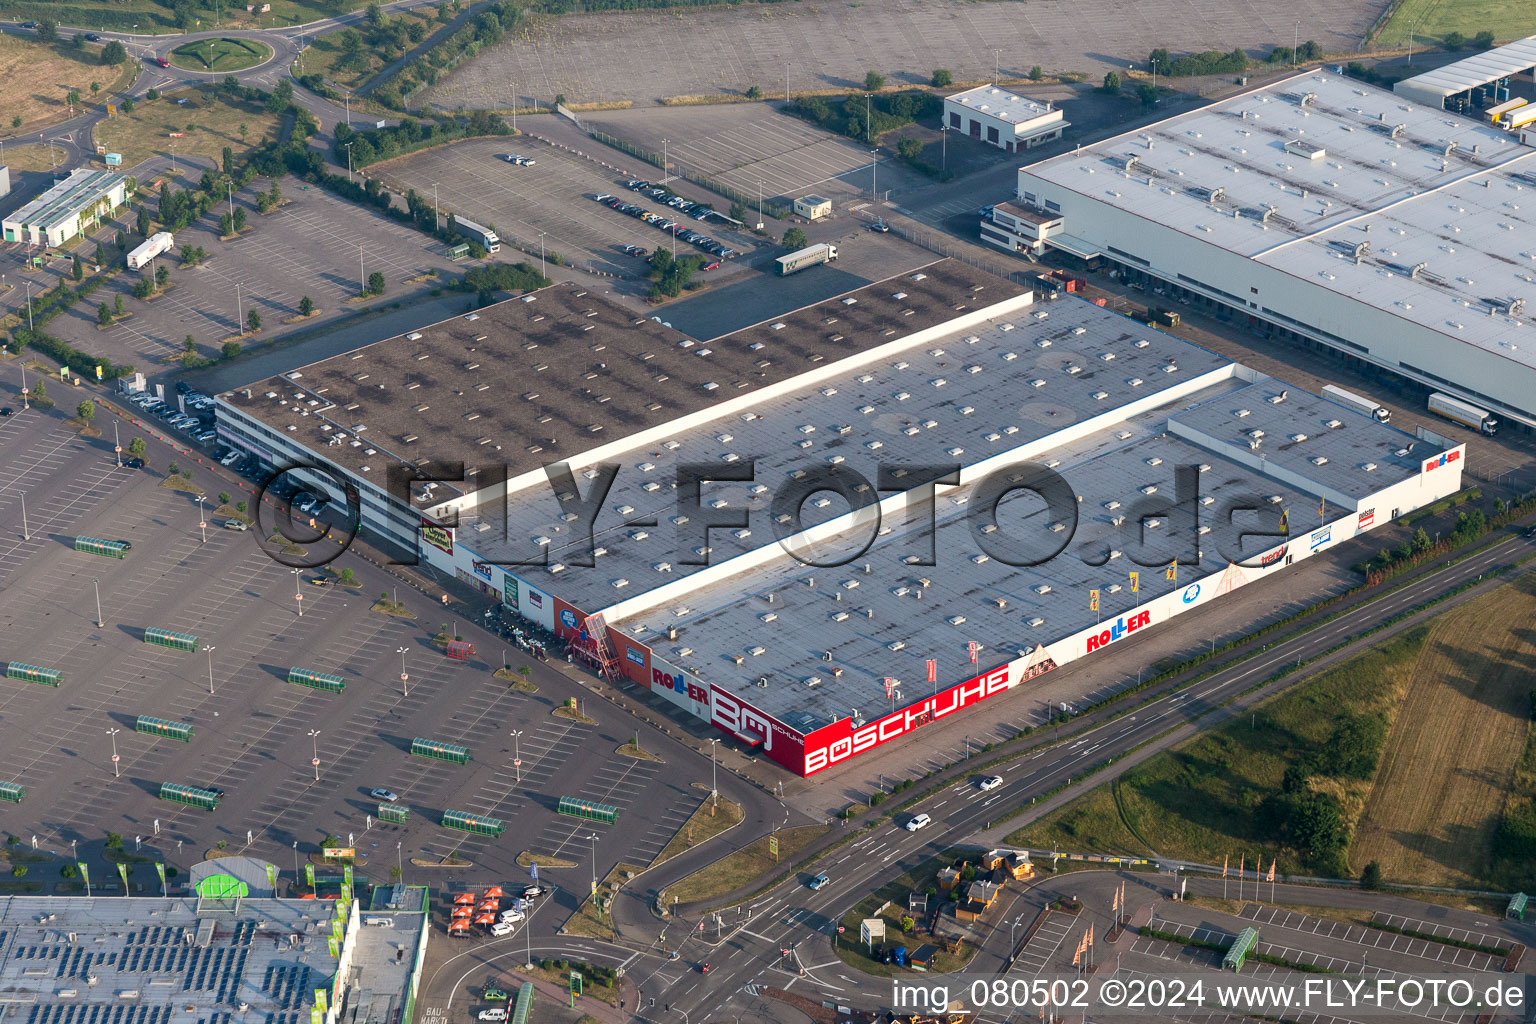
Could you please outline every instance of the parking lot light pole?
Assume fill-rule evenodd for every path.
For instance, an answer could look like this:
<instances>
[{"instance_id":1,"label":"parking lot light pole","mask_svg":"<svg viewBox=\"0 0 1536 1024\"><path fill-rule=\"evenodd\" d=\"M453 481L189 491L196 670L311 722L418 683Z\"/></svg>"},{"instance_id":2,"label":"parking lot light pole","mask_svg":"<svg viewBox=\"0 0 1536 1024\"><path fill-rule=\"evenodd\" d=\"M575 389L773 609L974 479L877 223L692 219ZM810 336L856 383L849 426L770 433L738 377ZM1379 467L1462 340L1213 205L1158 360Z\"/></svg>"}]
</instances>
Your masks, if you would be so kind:
<instances>
[{"instance_id":1,"label":"parking lot light pole","mask_svg":"<svg viewBox=\"0 0 1536 1024\"><path fill-rule=\"evenodd\" d=\"M663 139L663 152L662 177L659 184L666 184L668 176L668 164L667 153L668 139Z\"/></svg>"},{"instance_id":2,"label":"parking lot light pole","mask_svg":"<svg viewBox=\"0 0 1536 1024\"><path fill-rule=\"evenodd\" d=\"M25 503L25 495L23 491L21 495L21 501L23 524L23 534L24 540L30 540L30 532L28 524Z\"/></svg>"},{"instance_id":3,"label":"parking lot light pole","mask_svg":"<svg viewBox=\"0 0 1536 1024\"><path fill-rule=\"evenodd\" d=\"M123 464L121 456L122 448L121 448L117 422L114 419L114 450L117 467L121 468Z\"/></svg>"},{"instance_id":4,"label":"parking lot light pole","mask_svg":"<svg viewBox=\"0 0 1536 1024\"><path fill-rule=\"evenodd\" d=\"M299 866L297 850L298 841L294 839L292 846L294 860L295 890L298 886L299 874Z\"/></svg>"},{"instance_id":5,"label":"parking lot light pole","mask_svg":"<svg viewBox=\"0 0 1536 1024\"><path fill-rule=\"evenodd\" d=\"M353 180L352 155L352 142L345 145L348 155L349 182Z\"/></svg>"},{"instance_id":6,"label":"parking lot light pole","mask_svg":"<svg viewBox=\"0 0 1536 1024\"><path fill-rule=\"evenodd\" d=\"M712 801L712 815L718 803L716 747L718 740L716 737L709 740L710 746L711 765L712 777L711 793Z\"/></svg>"},{"instance_id":7,"label":"parking lot light pole","mask_svg":"<svg viewBox=\"0 0 1536 1024\"><path fill-rule=\"evenodd\" d=\"M438 196L438 182L433 182L434 202L434 233L438 228L439 211Z\"/></svg>"},{"instance_id":8,"label":"parking lot light pole","mask_svg":"<svg viewBox=\"0 0 1536 1024\"><path fill-rule=\"evenodd\" d=\"M111 759L113 767L114 778L120 777L119 772L119 757L115 743L115 734L120 731L118 728L114 727L107 730L112 746L112 752Z\"/></svg>"},{"instance_id":9,"label":"parking lot light pole","mask_svg":"<svg viewBox=\"0 0 1536 1024\"><path fill-rule=\"evenodd\" d=\"M302 596L299 585L300 581L299 578L303 569L295 568L291 570L295 580L295 597L298 608L298 617L302 617Z\"/></svg>"},{"instance_id":10,"label":"parking lot light pole","mask_svg":"<svg viewBox=\"0 0 1536 1024\"><path fill-rule=\"evenodd\" d=\"M319 769L320 761L318 757L318 736L320 732L319 729L310 730L308 734L312 740L312 765L314 769L314 778L317 783L319 780Z\"/></svg>"},{"instance_id":11,"label":"parking lot light pole","mask_svg":"<svg viewBox=\"0 0 1536 1024\"><path fill-rule=\"evenodd\" d=\"M212 653L217 648L212 645L204 645L203 650L208 656L209 682L209 690L211 696L215 693Z\"/></svg>"},{"instance_id":12,"label":"parking lot light pole","mask_svg":"<svg viewBox=\"0 0 1536 1024\"><path fill-rule=\"evenodd\" d=\"M232 193L232 181L226 180L227 198L230 214L232 217L233 212Z\"/></svg>"},{"instance_id":13,"label":"parking lot light pole","mask_svg":"<svg viewBox=\"0 0 1536 1024\"><path fill-rule=\"evenodd\" d=\"M204 514L204 495L198 494L199 512L199 525L201 532L201 543L206 543L206 529L207 525L206 518Z\"/></svg>"},{"instance_id":14,"label":"parking lot light pole","mask_svg":"<svg viewBox=\"0 0 1536 1024\"><path fill-rule=\"evenodd\" d=\"M237 329L242 337L245 332L243 316L243 311L240 292L240 283L237 282L236 288L237 290Z\"/></svg>"},{"instance_id":15,"label":"parking lot light pole","mask_svg":"<svg viewBox=\"0 0 1536 1024\"><path fill-rule=\"evenodd\" d=\"M95 593L97 610L97 624L98 628L104 627L104 618L102 614L99 589L99 579L93 579L93 585L95 589Z\"/></svg>"},{"instance_id":16,"label":"parking lot light pole","mask_svg":"<svg viewBox=\"0 0 1536 1024\"><path fill-rule=\"evenodd\" d=\"M595 873L596 859L595 847L598 836L594 833L587 837L591 844L591 896L596 907L596 882Z\"/></svg>"},{"instance_id":17,"label":"parking lot light pole","mask_svg":"<svg viewBox=\"0 0 1536 1024\"><path fill-rule=\"evenodd\" d=\"M877 174L878 150L871 150L872 160L871 167L872 181L872 200L878 203Z\"/></svg>"},{"instance_id":18,"label":"parking lot light pole","mask_svg":"<svg viewBox=\"0 0 1536 1024\"><path fill-rule=\"evenodd\" d=\"M400 677L401 679L405 697L409 697L408 684L408 675L406 671L405 660L404 654L411 649L407 646L402 646L398 648L397 652L401 657L401 663L402 669Z\"/></svg>"},{"instance_id":19,"label":"parking lot light pole","mask_svg":"<svg viewBox=\"0 0 1536 1024\"><path fill-rule=\"evenodd\" d=\"M764 181L759 179L757 183L759 187L758 217L756 225L756 230L761 230L764 228L763 215L763 199Z\"/></svg>"},{"instance_id":20,"label":"parking lot light pole","mask_svg":"<svg viewBox=\"0 0 1536 1024\"><path fill-rule=\"evenodd\" d=\"M546 232L539 232L540 252L540 258L541 262L540 267L541 277L546 276L545 271L545 249L543 240Z\"/></svg>"},{"instance_id":21,"label":"parking lot light pole","mask_svg":"<svg viewBox=\"0 0 1536 1024\"><path fill-rule=\"evenodd\" d=\"M514 730L510 734L514 741L514 758L513 762L516 774L516 778L517 784L521 785L520 766L521 764L519 738L522 734L523 730Z\"/></svg>"},{"instance_id":22,"label":"parking lot light pole","mask_svg":"<svg viewBox=\"0 0 1536 1024\"><path fill-rule=\"evenodd\" d=\"M360 242L359 247L359 253L360 283L359 288L360 294L366 294L366 285L365 264L364 259L365 255L363 246Z\"/></svg>"}]
</instances>

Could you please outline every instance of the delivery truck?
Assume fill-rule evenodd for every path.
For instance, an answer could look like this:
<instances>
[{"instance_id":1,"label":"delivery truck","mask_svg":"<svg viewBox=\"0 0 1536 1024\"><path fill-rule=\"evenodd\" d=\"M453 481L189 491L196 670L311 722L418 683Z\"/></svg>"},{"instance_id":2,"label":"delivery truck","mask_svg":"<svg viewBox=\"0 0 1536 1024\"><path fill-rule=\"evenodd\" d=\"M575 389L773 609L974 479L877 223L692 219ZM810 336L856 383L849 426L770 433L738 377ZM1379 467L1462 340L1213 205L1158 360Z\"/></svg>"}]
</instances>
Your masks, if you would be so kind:
<instances>
[{"instance_id":1,"label":"delivery truck","mask_svg":"<svg viewBox=\"0 0 1536 1024\"><path fill-rule=\"evenodd\" d=\"M780 276L785 276L805 268L838 259L838 249L832 244L820 243L790 253L778 258L777 262Z\"/></svg>"},{"instance_id":2,"label":"delivery truck","mask_svg":"<svg viewBox=\"0 0 1536 1024\"><path fill-rule=\"evenodd\" d=\"M459 234L482 246L489 253L497 253L500 248L500 240L495 232L474 222L455 216L455 227Z\"/></svg>"},{"instance_id":3,"label":"delivery truck","mask_svg":"<svg viewBox=\"0 0 1536 1024\"><path fill-rule=\"evenodd\" d=\"M1499 422L1486 411L1472 404L1441 393L1434 393L1429 396L1428 407L1430 411L1455 422L1480 431L1484 435L1491 436L1495 434Z\"/></svg>"},{"instance_id":4,"label":"delivery truck","mask_svg":"<svg viewBox=\"0 0 1536 1024\"><path fill-rule=\"evenodd\" d=\"M148 266L154 258L170 250L174 245L174 238L171 232L160 231L154 234L126 255L126 264L129 269L140 270Z\"/></svg>"},{"instance_id":5,"label":"delivery truck","mask_svg":"<svg viewBox=\"0 0 1536 1024\"><path fill-rule=\"evenodd\" d=\"M1322 395L1338 403L1384 423L1390 420L1390 410L1369 399L1333 385L1325 385L1322 389Z\"/></svg>"}]
</instances>

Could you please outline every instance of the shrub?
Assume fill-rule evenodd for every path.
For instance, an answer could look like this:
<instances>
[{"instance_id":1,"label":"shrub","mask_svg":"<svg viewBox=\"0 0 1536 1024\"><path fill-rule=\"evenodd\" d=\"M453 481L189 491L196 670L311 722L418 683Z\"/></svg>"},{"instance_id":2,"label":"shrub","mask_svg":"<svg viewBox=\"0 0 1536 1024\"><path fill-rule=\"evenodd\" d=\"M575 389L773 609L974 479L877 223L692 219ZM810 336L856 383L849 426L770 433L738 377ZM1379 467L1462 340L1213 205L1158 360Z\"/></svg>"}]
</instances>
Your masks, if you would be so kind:
<instances>
[{"instance_id":1,"label":"shrub","mask_svg":"<svg viewBox=\"0 0 1536 1024\"><path fill-rule=\"evenodd\" d=\"M232 359L239 355L242 349L240 343L236 341L226 341L221 347L221 356L225 359ZM254 330L260 327L253 327Z\"/></svg>"},{"instance_id":2,"label":"shrub","mask_svg":"<svg viewBox=\"0 0 1536 1024\"><path fill-rule=\"evenodd\" d=\"M873 92L879 91L885 85L886 79L884 75L874 71L868 71L864 79L864 88L866 91Z\"/></svg>"},{"instance_id":3,"label":"shrub","mask_svg":"<svg viewBox=\"0 0 1536 1024\"><path fill-rule=\"evenodd\" d=\"M112 40L103 47L100 56L100 62L104 65L117 66L125 62L128 58L128 54L124 45L116 40Z\"/></svg>"},{"instance_id":4,"label":"shrub","mask_svg":"<svg viewBox=\"0 0 1536 1024\"><path fill-rule=\"evenodd\" d=\"M248 509L248 501L242 500L237 502L235 506L237 512L244 515Z\"/></svg>"},{"instance_id":5,"label":"shrub","mask_svg":"<svg viewBox=\"0 0 1536 1024\"><path fill-rule=\"evenodd\" d=\"M252 332L260 331L262 323L262 318L256 309L252 309L248 311L246 319L247 325Z\"/></svg>"},{"instance_id":6,"label":"shrub","mask_svg":"<svg viewBox=\"0 0 1536 1024\"><path fill-rule=\"evenodd\" d=\"M17 864L12 867L11 872L12 876L19 879L25 876L28 872L28 867L24 864Z\"/></svg>"},{"instance_id":7,"label":"shrub","mask_svg":"<svg viewBox=\"0 0 1536 1024\"><path fill-rule=\"evenodd\" d=\"M1366 865L1361 874L1360 885L1362 889L1371 890L1377 890L1381 888L1381 871L1378 861L1372 860Z\"/></svg>"},{"instance_id":8,"label":"shrub","mask_svg":"<svg viewBox=\"0 0 1536 1024\"><path fill-rule=\"evenodd\" d=\"M797 226L792 226L785 231L782 242L783 246L787 249L794 250L805 247L808 243L807 237L802 229Z\"/></svg>"},{"instance_id":9,"label":"shrub","mask_svg":"<svg viewBox=\"0 0 1536 1024\"><path fill-rule=\"evenodd\" d=\"M1111 95L1118 95L1121 90L1121 79L1119 75L1116 71L1110 71L1105 74L1101 88L1104 93Z\"/></svg>"},{"instance_id":10,"label":"shrub","mask_svg":"<svg viewBox=\"0 0 1536 1024\"><path fill-rule=\"evenodd\" d=\"M747 99L754 100L760 99L762 95L761 89L756 85L752 85L747 89L745 94Z\"/></svg>"},{"instance_id":11,"label":"shrub","mask_svg":"<svg viewBox=\"0 0 1536 1024\"><path fill-rule=\"evenodd\" d=\"M148 101L152 101L157 100L160 96L159 89L151 88L145 93L145 99Z\"/></svg>"},{"instance_id":12,"label":"shrub","mask_svg":"<svg viewBox=\"0 0 1536 1024\"><path fill-rule=\"evenodd\" d=\"M375 271L368 275L366 286L363 294L370 295L382 295L386 286L385 278L382 272Z\"/></svg>"},{"instance_id":13,"label":"shrub","mask_svg":"<svg viewBox=\"0 0 1536 1024\"><path fill-rule=\"evenodd\" d=\"M1028 76L1031 81L1043 81L1044 75L1042 67L1038 65L1034 65L1029 69Z\"/></svg>"},{"instance_id":14,"label":"shrub","mask_svg":"<svg viewBox=\"0 0 1536 1024\"><path fill-rule=\"evenodd\" d=\"M298 309L299 314L303 316L310 316L313 312L315 307L312 299L307 296L303 296L299 302Z\"/></svg>"},{"instance_id":15,"label":"shrub","mask_svg":"<svg viewBox=\"0 0 1536 1024\"><path fill-rule=\"evenodd\" d=\"M1461 32L1453 30L1445 34L1442 38L1442 44L1445 49L1453 52L1462 49L1466 43L1466 38Z\"/></svg>"},{"instance_id":16,"label":"shrub","mask_svg":"<svg viewBox=\"0 0 1536 1024\"><path fill-rule=\"evenodd\" d=\"M953 82L953 77L951 71L947 69L937 69L931 74L930 84L936 88L943 88L951 86Z\"/></svg>"}]
</instances>

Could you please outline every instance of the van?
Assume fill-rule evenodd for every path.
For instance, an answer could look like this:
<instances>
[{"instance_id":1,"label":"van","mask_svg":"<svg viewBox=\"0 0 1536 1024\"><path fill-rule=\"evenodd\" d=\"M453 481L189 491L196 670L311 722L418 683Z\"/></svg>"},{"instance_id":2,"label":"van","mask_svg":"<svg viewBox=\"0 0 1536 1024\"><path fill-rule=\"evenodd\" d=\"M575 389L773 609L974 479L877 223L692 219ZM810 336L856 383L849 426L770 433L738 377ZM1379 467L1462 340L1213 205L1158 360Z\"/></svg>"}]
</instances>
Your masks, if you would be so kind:
<instances>
[{"instance_id":1,"label":"van","mask_svg":"<svg viewBox=\"0 0 1536 1024\"><path fill-rule=\"evenodd\" d=\"M366 916L361 920L365 926L391 927L395 927L395 921L393 917Z\"/></svg>"},{"instance_id":2,"label":"van","mask_svg":"<svg viewBox=\"0 0 1536 1024\"><path fill-rule=\"evenodd\" d=\"M492 1008L483 1010L478 1013L478 1020L484 1022L502 1022L506 1021L508 1017L507 1012L504 1008Z\"/></svg>"},{"instance_id":3,"label":"van","mask_svg":"<svg viewBox=\"0 0 1536 1024\"><path fill-rule=\"evenodd\" d=\"M495 937L501 937L512 934L515 930L515 924L511 922L499 922L491 927L491 934ZM491 1019L505 1019L504 1018L488 1018ZM489 1019L482 1016L482 1019Z\"/></svg>"}]
</instances>

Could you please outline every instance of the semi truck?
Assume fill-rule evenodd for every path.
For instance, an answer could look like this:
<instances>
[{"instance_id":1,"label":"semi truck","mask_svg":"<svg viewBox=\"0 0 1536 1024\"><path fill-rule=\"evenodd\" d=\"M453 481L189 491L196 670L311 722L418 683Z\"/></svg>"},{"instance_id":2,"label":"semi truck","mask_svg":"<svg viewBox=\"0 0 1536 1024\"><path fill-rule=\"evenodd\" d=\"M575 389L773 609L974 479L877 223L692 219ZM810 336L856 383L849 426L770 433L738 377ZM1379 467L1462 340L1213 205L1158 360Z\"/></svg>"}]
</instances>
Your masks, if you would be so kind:
<instances>
[{"instance_id":1,"label":"semi truck","mask_svg":"<svg viewBox=\"0 0 1536 1024\"><path fill-rule=\"evenodd\" d=\"M174 244L173 233L162 231L154 234L126 255L126 264L129 269L140 270L149 265L154 258L170 250Z\"/></svg>"},{"instance_id":2,"label":"semi truck","mask_svg":"<svg viewBox=\"0 0 1536 1024\"><path fill-rule=\"evenodd\" d=\"M1390 410L1369 399L1333 385L1325 385L1322 389L1323 396L1381 422L1389 422L1391 415Z\"/></svg>"},{"instance_id":3,"label":"semi truck","mask_svg":"<svg viewBox=\"0 0 1536 1024\"><path fill-rule=\"evenodd\" d=\"M1428 400L1428 409L1445 418L1471 428L1479 430L1484 435L1491 436L1495 434L1499 422L1485 410L1471 404L1442 393L1432 393Z\"/></svg>"},{"instance_id":4,"label":"semi truck","mask_svg":"<svg viewBox=\"0 0 1536 1024\"><path fill-rule=\"evenodd\" d=\"M1527 104L1504 113L1499 124L1509 130L1518 129L1536 122L1536 104Z\"/></svg>"},{"instance_id":5,"label":"semi truck","mask_svg":"<svg viewBox=\"0 0 1536 1024\"><path fill-rule=\"evenodd\" d=\"M805 268L837 259L839 253L835 245L820 243L790 253L778 258L777 262L780 276L785 276Z\"/></svg>"},{"instance_id":6,"label":"semi truck","mask_svg":"<svg viewBox=\"0 0 1536 1024\"><path fill-rule=\"evenodd\" d=\"M1528 101L1522 98L1514 98L1485 109L1483 113L1491 124L1498 124L1503 116L1516 109L1527 105Z\"/></svg>"},{"instance_id":7,"label":"semi truck","mask_svg":"<svg viewBox=\"0 0 1536 1024\"><path fill-rule=\"evenodd\" d=\"M496 233L490 229L463 218L455 217L455 227L458 233L479 244L489 253L497 253L500 248L500 240Z\"/></svg>"}]
</instances>

